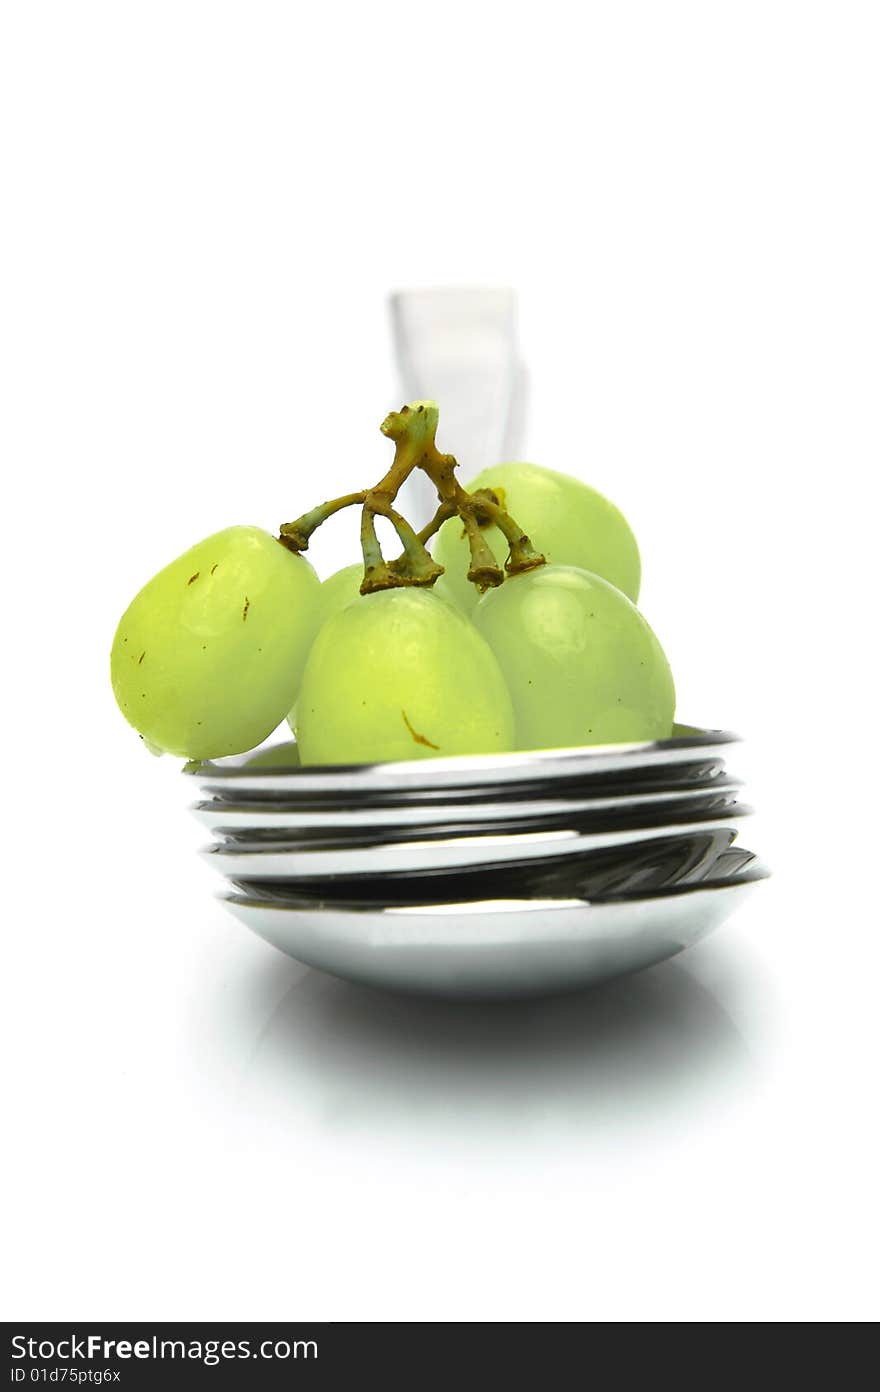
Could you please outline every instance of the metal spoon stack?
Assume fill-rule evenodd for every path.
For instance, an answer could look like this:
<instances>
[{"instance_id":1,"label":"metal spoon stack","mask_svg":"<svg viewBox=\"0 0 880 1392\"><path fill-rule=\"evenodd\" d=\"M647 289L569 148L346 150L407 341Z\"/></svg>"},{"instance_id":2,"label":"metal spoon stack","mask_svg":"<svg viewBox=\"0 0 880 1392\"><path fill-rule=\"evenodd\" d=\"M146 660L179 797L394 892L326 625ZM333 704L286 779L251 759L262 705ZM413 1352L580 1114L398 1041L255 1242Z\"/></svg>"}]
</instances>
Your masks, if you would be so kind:
<instances>
[{"instance_id":1,"label":"metal spoon stack","mask_svg":"<svg viewBox=\"0 0 880 1392\"><path fill-rule=\"evenodd\" d=\"M204 855L233 885L225 904L249 928L305 964L368 984L446 996L520 996L575 988L656 963L688 946L719 925L767 872L754 854L735 843L747 809L725 760L737 737L725 732L676 725L672 738L661 742L351 766L299 767L294 744L283 744L256 754L186 767L204 795L193 810L216 840Z\"/></svg>"}]
</instances>

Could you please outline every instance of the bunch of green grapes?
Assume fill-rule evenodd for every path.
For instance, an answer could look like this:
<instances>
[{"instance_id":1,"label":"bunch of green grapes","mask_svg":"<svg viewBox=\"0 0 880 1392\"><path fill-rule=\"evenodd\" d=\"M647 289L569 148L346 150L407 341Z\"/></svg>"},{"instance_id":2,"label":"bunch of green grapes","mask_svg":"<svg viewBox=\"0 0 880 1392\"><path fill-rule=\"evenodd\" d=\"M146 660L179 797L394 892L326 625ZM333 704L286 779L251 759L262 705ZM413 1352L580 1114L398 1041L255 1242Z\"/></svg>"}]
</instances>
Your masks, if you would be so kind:
<instances>
[{"instance_id":1,"label":"bunch of green grapes","mask_svg":"<svg viewBox=\"0 0 880 1392\"><path fill-rule=\"evenodd\" d=\"M287 717L297 738L284 752L285 763L344 764L660 739L672 733L675 699L672 675L659 642L636 606L640 574L639 554L631 529L613 504L575 479L534 465L506 464L477 477L467 493L454 482L452 457L433 454L432 403L418 403L389 418L398 444L394 467L380 487L314 508L276 537L253 527L233 527L207 538L162 569L135 597L119 623L111 653L111 680L120 709L151 749L200 760L254 749ZM364 563L352 564L321 583L301 552L317 524L353 501L364 507ZM424 537L440 529L433 555L389 503L406 472L399 462L412 437L431 443L420 464L437 484L441 507ZM385 563L371 533L370 509L391 518L406 548L397 562ZM486 489L494 511L475 510L475 490ZM509 545L507 574L492 562Z\"/></svg>"}]
</instances>

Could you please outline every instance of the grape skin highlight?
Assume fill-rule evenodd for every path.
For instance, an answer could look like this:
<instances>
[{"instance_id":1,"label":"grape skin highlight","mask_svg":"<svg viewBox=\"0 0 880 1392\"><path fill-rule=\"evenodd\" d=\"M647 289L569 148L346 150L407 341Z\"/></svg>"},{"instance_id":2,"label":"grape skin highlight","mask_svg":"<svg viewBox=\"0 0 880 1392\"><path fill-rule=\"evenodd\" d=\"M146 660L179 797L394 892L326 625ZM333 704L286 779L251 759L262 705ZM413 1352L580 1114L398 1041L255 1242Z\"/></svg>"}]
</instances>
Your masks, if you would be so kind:
<instances>
[{"instance_id":1,"label":"grape skin highlight","mask_svg":"<svg viewBox=\"0 0 880 1392\"><path fill-rule=\"evenodd\" d=\"M501 488L504 492L504 506L530 537L534 546L550 563L576 566L605 578L635 602L639 595L641 564L636 540L621 511L599 492L571 476L528 463L507 463L482 471L467 486L470 492L486 488ZM447 568L445 578L464 612L471 613L479 597L477 587L466 579L471 554L460 519L454 517L442 525L434 549L434 558ZM490 526L483 533L500 564L504 563L509 548L499 529Z\"/></svg>"},{"instance_id":2,"label":"grape skin highlight","mask_svg":"<svg viewBox=\"0 0 880 1392\"><path fill-rule=\"evenodd\" d=\"M187 758L213 758L254 749L282 721L296 698L302 671L317 628L319 581L310 564L260 528L239 526L216 533L189 549L152 578L132 601L119 623L111 651L111 677L114 693L124 715L151 746Z\"/></svg>"},{"instance_id":3,"label":"grape skin highlight","mask_svg":"<svg viewBox=\"0 0 880 1392\"><path fill-rule=\"evenodd\" d=\"M495 657L473 626L456 608L423 588L401 588L371 594L345 606L325 623L314 643L306 665L295 716L296 733L303 764L363 763L506 751L513 747L513 713L509 694Z\"/></svg>"},{"instance_id":4,"label":"grape skin highlight","mask_svg":"<svg viewBox=\"0 0 880 1392\"><path fill-rule=\"evenodd\" d=\"M516 720L515 743L519 750L663 739L671 736L675 704L674 684L668 662L652 630L630 599L605 580L578 568L549 565L511 579L482 597L474 610L473 623L495 653L511 694Z\"/></svg>"}]
</instances>

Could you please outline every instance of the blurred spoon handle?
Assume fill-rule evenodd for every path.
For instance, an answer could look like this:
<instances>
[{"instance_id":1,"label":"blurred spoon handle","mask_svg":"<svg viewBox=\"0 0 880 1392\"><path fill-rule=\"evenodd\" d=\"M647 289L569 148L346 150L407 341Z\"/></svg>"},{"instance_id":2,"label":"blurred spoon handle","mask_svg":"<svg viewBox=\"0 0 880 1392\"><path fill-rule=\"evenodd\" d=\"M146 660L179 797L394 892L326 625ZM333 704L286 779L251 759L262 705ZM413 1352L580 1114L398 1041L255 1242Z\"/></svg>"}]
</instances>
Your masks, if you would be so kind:
<instances>
[{"instance_id":1,"label":"blurred spoon handle","mask_svg":"<svg viewBox=\"0 0 880 1392\"><path fill-rule=\"evenodd\" d=\"M520 456L524 426L525 373L517 351L517 304L514 290L499 288L404 290L392 294L390 302L394 340L400 377L406 399L435 399L440 407L439 447L457 455L464 480L491 464Z\"/></svg>"}]
</instances>

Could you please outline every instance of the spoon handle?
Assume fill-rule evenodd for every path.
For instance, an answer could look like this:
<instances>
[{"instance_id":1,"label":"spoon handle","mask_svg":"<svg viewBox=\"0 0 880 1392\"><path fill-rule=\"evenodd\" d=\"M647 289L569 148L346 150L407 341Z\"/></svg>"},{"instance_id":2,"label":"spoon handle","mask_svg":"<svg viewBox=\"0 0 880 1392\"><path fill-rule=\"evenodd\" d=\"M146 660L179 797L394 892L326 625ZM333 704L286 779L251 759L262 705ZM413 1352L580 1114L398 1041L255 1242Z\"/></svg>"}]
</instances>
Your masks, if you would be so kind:
<instances>
[{"instance_id":1,"label":"spoon handle","mask_svg":"<svg viewBox=\"0 0 880 1392\"><path fill-rule=\"evenodd\" d=\"M439 447L456 454L464 482L487 466L520 456L525 424L525 373L517 347L517 293L505 288L476 287L395 291L390 298L393 337L401 382L406 399L435 399L440 407ZM426 479L423 501L427 512L433 506L433 493Z\"/></svg>"}]
</instances>

